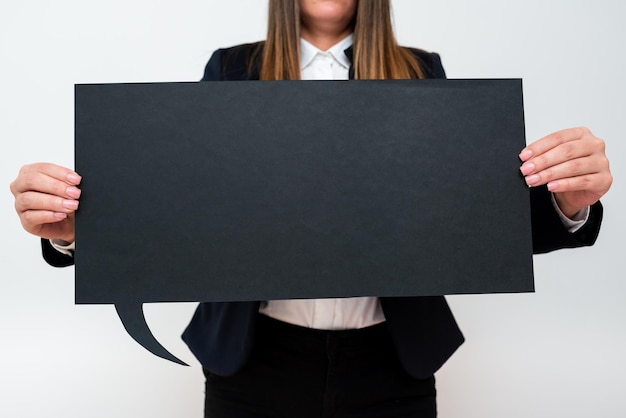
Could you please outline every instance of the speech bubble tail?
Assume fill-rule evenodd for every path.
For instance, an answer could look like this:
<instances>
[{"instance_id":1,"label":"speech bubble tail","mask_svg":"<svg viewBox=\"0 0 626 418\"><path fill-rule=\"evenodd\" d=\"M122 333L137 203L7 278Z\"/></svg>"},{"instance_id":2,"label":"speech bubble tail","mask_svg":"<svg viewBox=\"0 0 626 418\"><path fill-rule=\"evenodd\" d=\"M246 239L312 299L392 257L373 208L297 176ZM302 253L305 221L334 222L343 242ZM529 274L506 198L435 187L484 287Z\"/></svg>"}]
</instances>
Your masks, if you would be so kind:
<instances>
[{"instance_id":1,"label":"speech bubble tail","mask_svg":"<svg viewBox=\"0 0 626 418\"><path fill-rule=\"evenodd\" d=\"M187 367L188 365L173 355L159 343L150 330L145 320L143 309L143 304L131 303L116 303L115 307L119 317L124 327L130 336L142 346L155 355L162 358Z\"/></svg>"}]
</instances>

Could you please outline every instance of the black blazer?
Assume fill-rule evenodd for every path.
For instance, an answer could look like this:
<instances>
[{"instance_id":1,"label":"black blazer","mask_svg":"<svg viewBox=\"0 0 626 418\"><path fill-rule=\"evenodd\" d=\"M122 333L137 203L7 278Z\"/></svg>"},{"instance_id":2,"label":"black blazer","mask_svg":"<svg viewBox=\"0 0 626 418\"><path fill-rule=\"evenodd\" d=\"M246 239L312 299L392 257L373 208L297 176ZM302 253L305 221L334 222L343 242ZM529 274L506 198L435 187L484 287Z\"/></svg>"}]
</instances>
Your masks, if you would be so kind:
<instances>
[{"instance_id":1,"label":"black blazer","mask_svg":"<svg viewBox=\"0 0 626 418\"><path fill-rule=\"evenodd\" d=\"M407 372L417 378L425 378L433 375L465 340L443 296L429 297L385 297L380 300L390 334L400 360ZM213 373L220 375L233 375L244 365L251 351L254 333L260 302L226 302L222 303L200 303L190 323L183 334L183 339L203 366ZM550 194L545 187L531 188L531 205L533 248L534 253L542 253L562 248L570 248L591 245L595 242L602 218L602 207L599 202L592 206L589 222L573 235L565 229L551 203ZM258 79L258 60L263 43L255 43L217 50L206 65L203 81L252 80ZM428 78L446 78L438 55L415 49L410 49L425 71ZM64 256L52 248L47 240L42 240L44 257L51 265L64 266L74 263L72 257ZM351 58L351 48L345 52Z\"/></svg>"}]
</instances>

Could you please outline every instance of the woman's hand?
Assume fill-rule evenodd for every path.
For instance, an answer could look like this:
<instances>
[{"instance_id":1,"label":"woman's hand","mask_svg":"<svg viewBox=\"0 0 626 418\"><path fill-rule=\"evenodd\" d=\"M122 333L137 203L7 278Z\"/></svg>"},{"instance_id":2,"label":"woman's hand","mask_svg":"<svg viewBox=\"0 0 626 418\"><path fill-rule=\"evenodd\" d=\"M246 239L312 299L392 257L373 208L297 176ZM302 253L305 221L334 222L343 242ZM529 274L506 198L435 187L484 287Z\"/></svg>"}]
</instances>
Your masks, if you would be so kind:
<instances>
[{"instance_id":1,"label":"woman's hand","mask_svg":"<svg viewBox=\"0 0 626 418\"><path fill-rule=\"evenodd\" d=\"M11 183L10 188L15 198L15 208L25 230L42 238L62 240L68 243L74 242L75 233L74 228L74 214L78 207L78 199L81 193L77 186L80 184L81 178L78 174L67 168L48 163L38 163L23 166L15 180Z\"/></svg>"},{"instance_id":2,"label":"woman's hand","mask_svg":"<svg viewBox=\"0 0 626 418\"><path fill-rule=\"evenodd\" d=\"M609 162L605 154L605 145L604 141L596 137L586 128L573 128L559 131L540 139L523 149L519 156L523 163L520 170L525 177L526 183L532 187L547 184L547 189L554 193L555 199L563 214L571 218L583 208L596 203L609 189L612 183L612 177L609 167Z\"/></svg>"}]
</instances>

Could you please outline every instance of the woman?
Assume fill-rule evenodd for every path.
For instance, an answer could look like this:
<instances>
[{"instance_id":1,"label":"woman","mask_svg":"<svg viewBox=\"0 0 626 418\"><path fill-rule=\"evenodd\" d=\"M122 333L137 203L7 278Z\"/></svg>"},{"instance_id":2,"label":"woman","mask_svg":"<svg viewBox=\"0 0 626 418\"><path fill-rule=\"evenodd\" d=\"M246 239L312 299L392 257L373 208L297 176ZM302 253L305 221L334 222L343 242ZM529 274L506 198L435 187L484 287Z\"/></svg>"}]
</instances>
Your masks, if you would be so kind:
<instances>
[{"instance_id":1,"label":"woman","mask_svg":"<svg viewBox=\"0 0 626 418\"><path fill-rule=\"evenodd\" d=\"M416 298L364 298L200 304L183 337L202 364L207 376L206 417L314 417L331 416L372 417L436 417L434 374L464 340L442 296ZM215 51L206 68L203 80L228 80L441 78L446 77L437 54L398 47L393 35L388 0L270 0L268 41ZM612 181L602 141L583 128L567 129L542 138L520 152L521 171L531 189L534 252L594 244L603 211L598 199L609 189ZM80 176L68 169L51 164L36 164L23 167L11 188L15 196L16 208L25 229L43 238L44 256L52 265L71 265L74 236L73 216L78 207Z\"/></svg>"}]
</instances>

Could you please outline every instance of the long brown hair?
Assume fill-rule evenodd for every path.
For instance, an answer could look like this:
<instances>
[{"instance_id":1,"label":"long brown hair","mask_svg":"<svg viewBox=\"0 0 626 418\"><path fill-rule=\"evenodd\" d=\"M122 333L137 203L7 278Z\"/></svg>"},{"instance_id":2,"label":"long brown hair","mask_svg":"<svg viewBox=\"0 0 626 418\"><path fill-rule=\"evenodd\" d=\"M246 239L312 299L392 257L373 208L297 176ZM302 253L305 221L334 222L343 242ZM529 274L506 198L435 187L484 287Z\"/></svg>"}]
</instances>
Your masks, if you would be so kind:
<instances>
[{"instance_id":1,"label":"long brown hair","mask_svg":"<svg viewBox=\"0 0 626 418\"><path fill-rule=\"evenodd\" d=\"M354 21L353 60L354 79L398 79L423 78L424 74L417 60L410 51L398 45L393 32L390 7L390 0L359 0ZM267 39L264 44L260 68L260 80L293 80L300 79L300 32L301 22L299 0L269 0L269 14Z\"/></svg>"}]
</instances>

